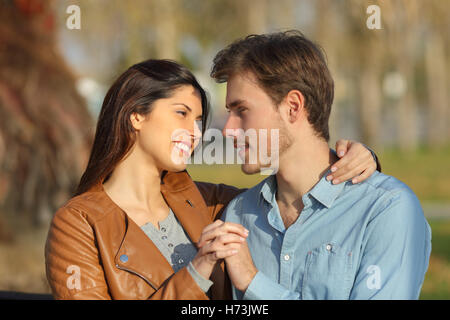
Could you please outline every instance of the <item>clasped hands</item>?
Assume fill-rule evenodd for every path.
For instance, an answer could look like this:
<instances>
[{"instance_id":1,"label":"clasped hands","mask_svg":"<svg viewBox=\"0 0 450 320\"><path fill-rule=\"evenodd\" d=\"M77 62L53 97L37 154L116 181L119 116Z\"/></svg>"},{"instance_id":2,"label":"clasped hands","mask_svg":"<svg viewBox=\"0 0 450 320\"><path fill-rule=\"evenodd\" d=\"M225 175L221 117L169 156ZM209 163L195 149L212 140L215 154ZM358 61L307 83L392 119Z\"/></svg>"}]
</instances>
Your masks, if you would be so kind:
<instances>
[{"instance_id":1,"label":"clasped hands","mask_svg":"<svg viewBox=\"0 0 450 320\"><path fill-rule=\"evenodd\" d=\"M215 265L219 260L224 259L230 279L235 287L239 290L244 292L257 272L250 254L246 240L249 231L239 224L218 220L204 228L198 242L198 253L192 261L194 267L204 278L208 279L213 271Z\"/></svg>"}]
</instances>

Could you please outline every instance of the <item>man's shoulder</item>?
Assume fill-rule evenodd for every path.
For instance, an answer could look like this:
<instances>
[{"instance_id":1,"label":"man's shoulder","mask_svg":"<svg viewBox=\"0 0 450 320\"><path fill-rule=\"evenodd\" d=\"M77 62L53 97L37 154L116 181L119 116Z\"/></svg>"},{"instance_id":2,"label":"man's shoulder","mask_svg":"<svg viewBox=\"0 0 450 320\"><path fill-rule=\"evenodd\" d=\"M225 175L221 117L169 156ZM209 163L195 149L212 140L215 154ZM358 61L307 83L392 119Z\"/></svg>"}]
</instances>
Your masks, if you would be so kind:
<instances>
[{"instance_id":1,"label":"man's shoulder","mask_svg":"<svg viewBox=\"0 0 450 320\"><path fill-rule=\"evenodd\" d=\"M380 196L384 196L384 198L389 199L401 198L406 200L407 199L418 199L414 193L409 186L400 180L392 176L376 171L370 178L369 178L360 184L367 186L367 192L373 193L374 192Z\"/></svg>"},{"instance_id":2,"label":"man's shoulder","mask_svg":"<svg viewBox=\"0 0 450 320\"><path fill-rule=\"evenodd\" d=\"M399 218L410 218L413 216L423 218L423 213L420 202L415 194L410 187L403 182L396 178L376 171L372 176L361 184L361 188L365 186L365 193L373 197L378 204L375 216L379 215L386 211L396 211L395 217Z\"/></svg>"}]
</instances>

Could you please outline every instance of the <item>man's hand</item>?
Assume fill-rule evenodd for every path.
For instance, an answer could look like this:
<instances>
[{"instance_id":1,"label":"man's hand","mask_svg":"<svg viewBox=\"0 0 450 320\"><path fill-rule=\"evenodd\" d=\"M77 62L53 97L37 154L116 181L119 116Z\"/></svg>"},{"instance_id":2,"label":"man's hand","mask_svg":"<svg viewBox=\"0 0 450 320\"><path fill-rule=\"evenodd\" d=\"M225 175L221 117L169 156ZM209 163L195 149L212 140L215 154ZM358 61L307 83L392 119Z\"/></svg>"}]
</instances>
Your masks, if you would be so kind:
<instances>
[{"instance_id":1,"label":"man's hand","mask_svg":"<svg viewBox=\"0 0 450 320\"><path fill-rule=\"evenodd\" d=\"M370 177L377 169L377 164L370 151L361 143L349 140L338 140L336 143L336 151L339 158L342 158L331 166L332 173L326 177L328 181L332 180L332 184L338 184L346 181L352 178L352 183L358 183L363 181Z\"/></svg>"},{"instance_id":2,"label":"man's hand","mask_svg":"<svg viewBox=\"0 0 450 320\"><path fill-rule=\"evenodd\" d=\"M251 282L258 271L254 265L251 255L248 248L246 240L235 255L225 258L226 265L229 276L234 286L240 291L245 292Z\"/></svg>"}]
</instances>

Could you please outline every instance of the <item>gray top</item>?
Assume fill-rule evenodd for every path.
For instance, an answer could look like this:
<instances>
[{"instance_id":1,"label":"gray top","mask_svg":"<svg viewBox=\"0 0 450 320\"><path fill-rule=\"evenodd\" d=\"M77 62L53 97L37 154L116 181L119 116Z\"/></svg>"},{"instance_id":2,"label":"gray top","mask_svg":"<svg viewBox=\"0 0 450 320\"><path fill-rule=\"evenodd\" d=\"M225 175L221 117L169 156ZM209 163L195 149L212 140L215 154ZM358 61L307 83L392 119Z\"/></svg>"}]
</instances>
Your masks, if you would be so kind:
<instances>
[{"instance_id":1,"label":"gray top","mask_svg":"<svg viewBox=\"0 0 450 320\"><path fill-rule=\"evenodd\" d=\"M141 227L141 228L157 247L172 267L175 273L187 265L188 271L199 286L206 293L214 282L206 279L196 271L191 262L197 253L197 249L191 241L171 209L170 210L169 215L163 220L159 222L160 229L159 230L151 223L147 223Z\"/></svg>"}]
</instances>

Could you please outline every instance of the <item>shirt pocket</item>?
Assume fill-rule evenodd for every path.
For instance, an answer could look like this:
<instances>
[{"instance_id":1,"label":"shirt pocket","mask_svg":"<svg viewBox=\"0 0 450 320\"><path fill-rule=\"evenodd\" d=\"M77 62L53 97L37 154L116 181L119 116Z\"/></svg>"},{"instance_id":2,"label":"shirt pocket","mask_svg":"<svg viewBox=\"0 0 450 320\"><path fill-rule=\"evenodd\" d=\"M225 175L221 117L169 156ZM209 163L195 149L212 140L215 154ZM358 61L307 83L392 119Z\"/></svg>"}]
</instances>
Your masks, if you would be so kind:
<instances>
[{"instance_id":1,"label":"shirt pocket","mask_svg":"<svg viewBox=\"0 0 450 320\"><path fill-rule=\"evenodd\" d=\"M308 300L309 299L338 299L336 300L348 299L352 284L352 255L351 251L347 251L342 248L335 242L327 242L312 250L307 253L305 268L302 284L302 299Z\"/></svg>"}]
</instances>

